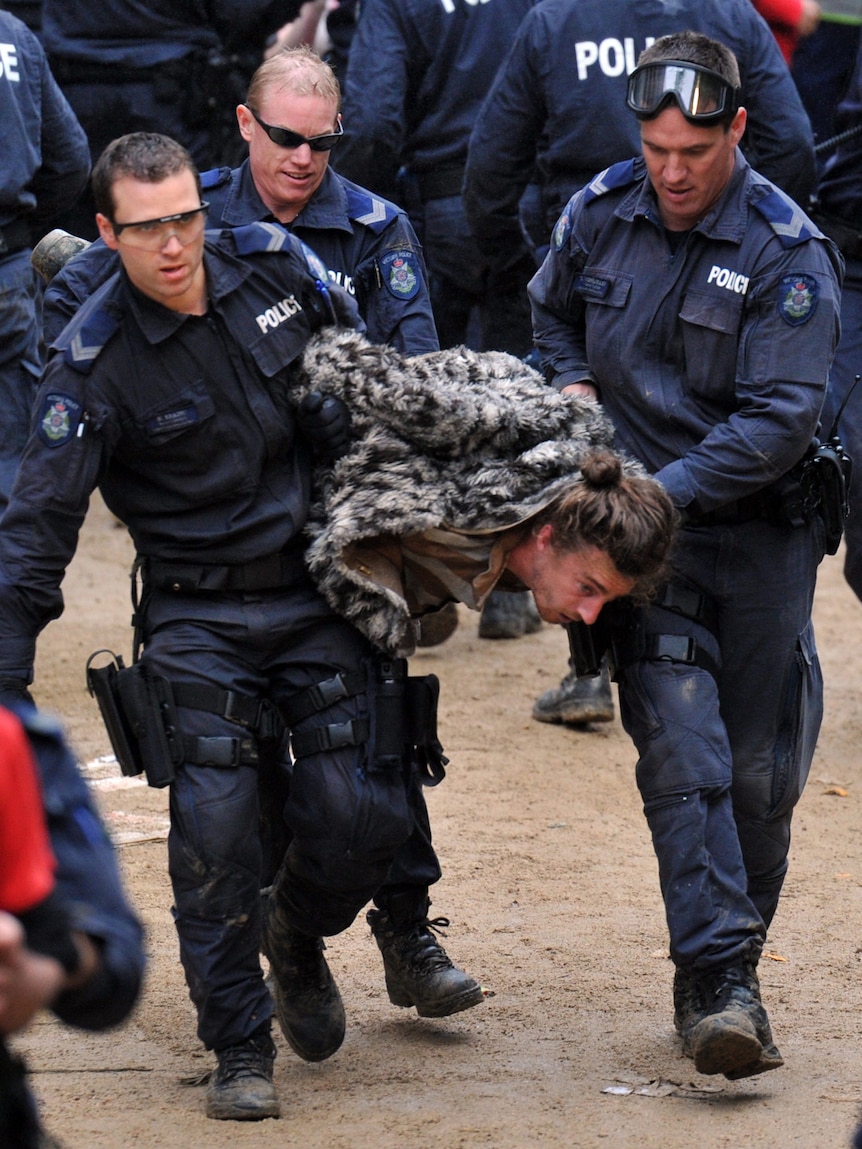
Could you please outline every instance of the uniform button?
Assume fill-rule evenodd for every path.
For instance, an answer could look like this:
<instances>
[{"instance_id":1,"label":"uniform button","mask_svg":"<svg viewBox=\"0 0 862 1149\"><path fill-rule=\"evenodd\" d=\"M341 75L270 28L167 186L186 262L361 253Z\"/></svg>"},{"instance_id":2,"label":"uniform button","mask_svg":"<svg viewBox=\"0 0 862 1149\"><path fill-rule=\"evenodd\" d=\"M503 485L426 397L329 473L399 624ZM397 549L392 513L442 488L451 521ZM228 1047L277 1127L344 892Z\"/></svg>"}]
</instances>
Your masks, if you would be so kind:
<instances>
[{"instance_id":1,"label":"uniform button","mask_svg":"<svg viewBox=\"0 0 862 1149\"><path fill-rule=\"evenodd\" d=\"M177 592L181 590L181 584L177 583L173 583L175 584L172 584L172 590L177 591Z\"/></svg>"}]
</instances>

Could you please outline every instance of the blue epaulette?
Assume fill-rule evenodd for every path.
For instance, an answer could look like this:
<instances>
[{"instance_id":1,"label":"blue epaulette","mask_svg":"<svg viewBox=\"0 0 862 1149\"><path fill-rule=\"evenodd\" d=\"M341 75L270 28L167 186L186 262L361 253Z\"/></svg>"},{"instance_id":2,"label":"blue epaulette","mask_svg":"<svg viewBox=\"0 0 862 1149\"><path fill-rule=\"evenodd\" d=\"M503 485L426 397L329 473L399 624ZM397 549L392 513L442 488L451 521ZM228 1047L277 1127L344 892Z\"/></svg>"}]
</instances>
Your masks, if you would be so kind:
<instances>
[{"instance_id":1,"label":"blue epaulette","mask_svg":"<svg viewBox=\"0 0 862 1149\"><path fill-rule=\"evenodd\" d=\"M770 188L765 195L752 197L752 205L768 223L784 247L794 247L818 235L802 209L780 191L768 184L762 184L763 189Z\"/></svg>"},{"instance_id":2,"label":"blue epaulette","mask_svg":"<svg viewBox=\"0 0 862 1149\"><path fill-rule=\"evenodd\" d=\"M586 204L612 190L622 188L634 183L641 177L635 170L635 159L629 159L612 165L594 177L584 189L581 201Z\"/></svg>"},{"instance_id":3,"label":"blue epaulette","mask_svg":"<svg viewBox=\"0 0 862 1149\"><path fill-rule=\"evenodd\" d=\"M120 324L120 311L108 311L98 306L79 326L73 322L68 329L70 336L62 348L65 363L81 374L88 374L99 355Z\"/></svg>"},{"instance_id":4,"label":"blue epaulette","mask_svg":"<svg viewBox=\"0 0 862 1149\"><path fill-rule=\"evenodd\" d=\"M222 186L230 181L232 170L230 167L219 167L201 173L200 177L202 190L207 190Z\"/></svg>"},{"instance_id":5,"label":"blue epaulette","mask_svg":"<svg viewBox=\"0 0 862 1149\"><path fill-rule=\"evenodd\" d=\"M347 215L353 221L367 227L376 234L384 230L398 214L394 205L366 191L345 185L345 190L347 197Z\"/></svg>"},{"instance_id":6,"label":"blue epaulette","mask_svg":"<svg viewBox=\"0 0 862 1149\"><path fill-rule=\"evenodd\" d=\"M265 252L282 251L291 247L291 237L289 232L280 224L272 222L256 222L231 229L237 253L243 255Z\"/></svg>"}]
</instances>

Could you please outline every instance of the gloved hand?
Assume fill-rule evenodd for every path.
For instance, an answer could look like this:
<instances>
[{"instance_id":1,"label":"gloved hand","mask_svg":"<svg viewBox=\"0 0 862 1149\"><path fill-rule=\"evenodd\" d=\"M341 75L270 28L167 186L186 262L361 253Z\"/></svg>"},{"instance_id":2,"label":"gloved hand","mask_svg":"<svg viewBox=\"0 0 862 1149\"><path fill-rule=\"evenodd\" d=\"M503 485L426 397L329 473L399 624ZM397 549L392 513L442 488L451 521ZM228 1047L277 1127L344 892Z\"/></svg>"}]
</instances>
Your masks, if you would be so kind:
<instances>
[{"instance_id":1,"label":"gloved hand","mask_svg":"<svg viewBox=\"0 0 862 1149\"><path fill-rule=\"evenodd\" d=\"M35 702L28 689L28 685L25 680L14 678L0 678L0 706L25 703L35 707Z\"/></svg>"},{"instance_id":2,"label":"gloved hand","mask_svg":"<svg viewBox=\"0 0 862 1149\"><path fill-rule=\"evenodd\" d=\"M318 458L326 462L334 462L346 453L350 445L351 418L349 408L341 399L315 391L306 395L300 402L297 414L299 428Z\"/></svg>"}]
</instances>

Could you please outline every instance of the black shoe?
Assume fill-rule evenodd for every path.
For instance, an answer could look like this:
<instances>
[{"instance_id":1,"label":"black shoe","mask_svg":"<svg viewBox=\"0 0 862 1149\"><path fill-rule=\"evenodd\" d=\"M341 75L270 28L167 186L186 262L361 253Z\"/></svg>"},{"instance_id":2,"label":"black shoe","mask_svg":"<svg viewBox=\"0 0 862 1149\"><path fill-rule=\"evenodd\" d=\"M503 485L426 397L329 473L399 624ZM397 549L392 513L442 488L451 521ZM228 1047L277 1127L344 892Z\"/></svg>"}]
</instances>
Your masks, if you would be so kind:
<instances>
[{"instance_id":1,"label":"black shoe","mask_svg":"<svg viewBox=\"0 0 862 1149\"><path fill-rule=\"evenodd\" d=\"M534 633L542 627L542 621L531 592L509 592L496 590L491 592L482 609L478 631L479 638L489 639L511 639Z\"/></svg>"},{"instance_id":2,"label":"black shoe","mask_svg":"<svg viewBox=\"0 0 862 1149\"><path fill-rule=\"evenodd\" d=\"M579 726L591 723L612 721L614 717L614 704L610 680L607 668L604 664L599 675L580 677L571 672L563 679L559 686L544 692L534 703L532 717L538 721Z\"/></svg>"},{"instance_id":3,"label":"black shoe","mask_svg":"<svg viewBox=\"0 0 862 1149\"><path fill-rule=\"evenodd\" d=\"M276 1052L271 1036L266 1033L249 1039L242 1044L217 1052L217 1067L209 1080L206 1099L206 1117L219 1120L259 1120L280 1117L280 1106L273 1082L273 1064Z\"/></svg>"},{"instance_id":4,"label":"black shoe","mask_svg":"<svg viewBox=\"0 0 862 1149\"><path fill-rule=\"evenodd\" d=\"M723 1073L729 1080L737 1080L783 1066L783 1059L774 1043L768 1018L761 1001L759 985L755 967L751 962L743 961L722 970L699 975L699 981L706 1007L705 1015L689 1032L689 1046L698 1072L709 1074Z\"/></svg>"},{"instance_id":5,"label":"black shoe","mask_svg":"<svg viewBox=\"0 0 862 1149\"><path fill-rule=\"evenodd\" d=\"M323 954L324 944L321 938L301 933L279 921L277 912L272 912L269 904L265 920L263 950L270 963L271 977L266 980L274 1001L276 1016L283 1034L293 1051L304 1060L315 1062L327 1059L339 1049L345 1037L346 1019L342 998Z\"/></svg>"},{"instance_id":6,"label":"black shoe","mask_svg":"<svg viewBox=\"0 0 862 1149\"><path fill-rule=\"evenodd\" d=\"M449 927L447 918L425 919L397 929L390 914L382 910L369 910L366 918L383 956L386 986L391 1003L402 1008L414 1006L421 1017L444 1017L475 1006L484 1000L484 992L478 982L453 964L431 930Z\"/></svg>"}]
</instances>

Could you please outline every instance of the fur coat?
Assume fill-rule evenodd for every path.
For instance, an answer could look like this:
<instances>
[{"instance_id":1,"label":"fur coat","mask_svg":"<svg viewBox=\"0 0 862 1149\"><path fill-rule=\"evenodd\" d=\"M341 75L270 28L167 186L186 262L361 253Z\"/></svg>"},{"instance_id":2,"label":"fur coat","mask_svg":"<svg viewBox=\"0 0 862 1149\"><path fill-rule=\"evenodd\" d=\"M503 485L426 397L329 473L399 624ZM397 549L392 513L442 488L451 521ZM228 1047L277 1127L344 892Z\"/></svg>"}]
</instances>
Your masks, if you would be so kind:
<instances>
[{"instance_id":1,"label":"fur coat","mask_svg":"<svg viewBox=\"0 0 862 1149\"><path fill-rule=\"evenodd\" d=\"M500 352L477 353L461 347L410 358L352 331L329 328L316 335L306 348L292 401L314 390L340 397L351 410L353 446L335 465L317 468L312 505L307 526L309 567L316 584L335 611L352 622L370 641L394 657L408 657L415 647L418 632L403 598L344 563L345 548L380 534L407 535L445 524L463 530L511 527L542 508L579 469L581 460L593 447L611 448L612 425L595 402L562 396L519 359ZM627 473L644 473L637 463L625 462Z\"/></svg>"}]
</instances>

